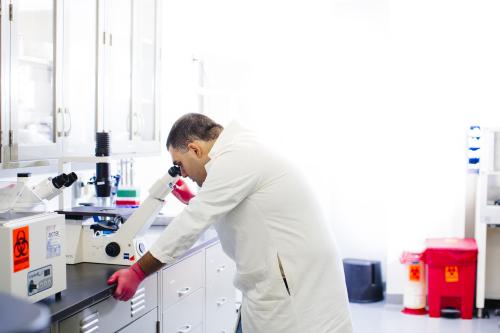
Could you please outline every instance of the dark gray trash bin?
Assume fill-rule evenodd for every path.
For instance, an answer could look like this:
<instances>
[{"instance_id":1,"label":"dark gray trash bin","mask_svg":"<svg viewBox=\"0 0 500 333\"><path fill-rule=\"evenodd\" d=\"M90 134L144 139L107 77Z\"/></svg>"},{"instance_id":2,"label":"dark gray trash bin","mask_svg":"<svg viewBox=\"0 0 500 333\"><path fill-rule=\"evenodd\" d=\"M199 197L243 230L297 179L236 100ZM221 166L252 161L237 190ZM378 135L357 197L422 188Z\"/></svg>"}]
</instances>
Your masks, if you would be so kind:
<instances>
[{"instance_id":1,"label":"dark gray trash bin","mask_svg":"<svg viewBox=\"0 0 500 333\"><path fill-rule=\"evenodd\" d=\"M44 332L49 328L50 320L50 313L48 308L42 304L32 304L23 299L18 298L5 293L0 293L0 333L39 333Z\"/></svg>"},{"instance_id":2,"label":"dark gray trash bin","mask_svg":"<svg viewBox=\"0 0 500 333\"><path fill-rule=\"evenodd\" d=\"M358 303L365 303L381 301L383 298L383 287L381 273L381 266L380 261L376 261L359 259L344 259L343 263L347 287L349 302Z\"/></svg>"}]
</instances>

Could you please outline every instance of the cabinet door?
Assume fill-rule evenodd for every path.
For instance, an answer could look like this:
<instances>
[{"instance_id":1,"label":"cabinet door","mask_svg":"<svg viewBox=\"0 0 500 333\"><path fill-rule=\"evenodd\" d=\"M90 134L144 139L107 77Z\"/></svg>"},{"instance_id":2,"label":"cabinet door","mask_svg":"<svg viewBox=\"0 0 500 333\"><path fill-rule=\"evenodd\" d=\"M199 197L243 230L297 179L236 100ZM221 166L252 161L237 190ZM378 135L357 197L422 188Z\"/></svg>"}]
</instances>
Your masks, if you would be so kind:
<instances>
[{"instance_id":1,"label":"cabinet door","mask_svg":"<svg viewBox=\"0 0 500 333\"><path fill-rule=\"evenodd\" d=\"M54 84L55 78L54 63L55 45L54 41L55 29L55 0L14 0L12 4L12 10L9 77L10 81L10 121L13 140L10 153L10 159L14 161L42 158L54 158L60 156L62 149L61 141L62 131L61 123L62 115L55 112L54 93Z\"/></svg>"},{"instance_id":2,"label":"cabinet door","mask_svg":"<svg viewBox=\"0 0 500 333\"><path fill-rule=\"evenodd\" d=\"M104 3L104 14L102 19L103 27L101 34L103 50L102 80L103 84L102 97L103 119L102 130L111 132L112 153L121 152L132 138L131 127L131 71L132 37L132 0L106 0Z\"/></svg>"},{"instance_id":3,"label":"cabinet door","mask_svg":"<svg viewBox=\"0 0 500 333\"><path fill-rule=\"evenodd\" d=\"M203 311L204 289L202 288L190 295L165 311L162 316L163 333L184 333L191 332L198 330L203 324Z\"/></svg>"},{"instance_id":4,"label":"cabinet door","mask_svg":"<svg viewBox=\"0 0 500 333\"><path fill-rule=\"evenodd\" d=\"M96 118L96 83L97 57L96 53L97 43L97 0L63 0L63 9L58 11L58 15L63 15L62 22L63 29L59 29L62 42L59 48L63 61L58 63L59 74L56 79L60 79L57 84L58 110L63 113L64 126L63 135L63 147L65 155L93 155L95 146Z\"/></svg>"},{"instance_id":5,"label":"cabinet door","mask_svg":"<svg viewBox=\"0 0 500 333\"><path fill-rule=\"evenodd\" d=\"M158 82L159 64L159 31L157 18L160 13L158 0L133 1L129 0L100 0L98 24L99 28L98 58L98 129L111 132L111 148L113 154L138 153L151 153L160 151L159 132Z\"/></svg>"},{"instance_id":6,"label":"cabinet door","mask_svg":"<svg viewBox=\"0 0 500 333\"><path fill-rule=\"evenodd\" d=\"M165 269L162 274L163 294L163 305L164 309L167 309L196 291L204 285L203 276L204 269L203 252L199 252L189 257L181 260L181 261Z\"/></svg>"},{"instance_id":7,"label":"cabinet door","mask_svg":"<svg viewBox=\"0 0 500 333\"><path fill-rule=\"evenodd\" d=\"M225 255L220 244L216 244L206 249L206 301L205 305L206 321L206 332L216 332L220 333L224 332L228 333L233 332L237 321L236 302L236 291L233 285L233 280L235 272L235 266L231 259Z\"/></svg>"},{"instance_id":8,"label":"cabinet door","mask_svg":"<svg viewBox=\"0 0 500 333\"><path fill-rule=\"evenodd\" d=\"M143 0L139 2L134 2L133 31L133 50L132 54L133 68L132 76L133 80L132 89L133 94L132 99L132 135L134 140L145 141L153 141L157 139L158 133L156 98L157 78L156 74L157 62L157 28L156 26L157 0Z\"/></svg>"}]
</instances>

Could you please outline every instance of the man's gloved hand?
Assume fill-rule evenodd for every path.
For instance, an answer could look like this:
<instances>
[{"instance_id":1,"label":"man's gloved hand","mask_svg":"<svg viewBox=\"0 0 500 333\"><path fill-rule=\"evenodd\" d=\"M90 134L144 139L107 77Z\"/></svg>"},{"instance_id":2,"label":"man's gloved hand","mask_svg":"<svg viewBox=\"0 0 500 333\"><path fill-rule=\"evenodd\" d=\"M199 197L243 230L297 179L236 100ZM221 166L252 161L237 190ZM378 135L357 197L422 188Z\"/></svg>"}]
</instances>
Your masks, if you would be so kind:
<instances>
[{"instance_id":1,"label":"man's gloved hand","mask_svg":"<svg viewBox=\"0 0 500 333\"><path fill-rule=\"evenodd\" d=\"M108 285L118 283L113 295L116 299L123 301L127 301L133 297L139 285L146 277L140 266L139 266L137 262L130 267L126 269L121 269L115 272L107 281Z\"/></svg>"},{"instance_id":2,"label":"man's gloved hand","mask_svg":"<svg viewBox=\"0 0 500 333\"><path fill-rule=\"evenodd\" d=\"M172 193L178 200L187 205L191 199L195 196L191 191L186 183L181 179L179 179L174 186Z\"/></svg>"}]
</instances>

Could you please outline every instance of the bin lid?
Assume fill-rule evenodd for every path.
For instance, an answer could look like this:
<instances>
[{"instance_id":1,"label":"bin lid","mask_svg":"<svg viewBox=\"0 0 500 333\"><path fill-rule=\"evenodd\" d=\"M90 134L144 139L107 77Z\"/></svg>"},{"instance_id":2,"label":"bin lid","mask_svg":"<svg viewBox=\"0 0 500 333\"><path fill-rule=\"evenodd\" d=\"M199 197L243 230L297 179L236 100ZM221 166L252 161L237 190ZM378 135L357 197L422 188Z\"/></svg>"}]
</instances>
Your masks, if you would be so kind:
<instances>
[{"instance_id":1,"label":"bin lid","mask_svg":"<svg viewBox=\"0 0 500 333\"><path fill-rule=\"evenodd\" d=\"M477 246L475 240L471 238L438 238L434 239L426 239L426 245L427 247L423 255L423 261L429 265L441 265L464 264L471 264L477 262Z\"/></svg>"},{"instance_id":2,"label":"bin lid","mask_svg":"<svg viewBox=\"0 0 500 333\"><path fill-rule=\"evenodd\" d=\"M444 249L449 250L470 251L477 251L477 245L475 239L471 238L431 238L426 240L426 250L433 249Z\"/></svg>"},{"instance_id":3,"label":"bin lid","mask_svg":"<svg viewBox=\"0 0 500 333\"><path fill-rule=\"evenodd\" d=\"M416 264L421 262L422 260L422 253L412 252L407 251L403 252L400 258L400 262L403 264Z\"/></svg>"}]
</instances>

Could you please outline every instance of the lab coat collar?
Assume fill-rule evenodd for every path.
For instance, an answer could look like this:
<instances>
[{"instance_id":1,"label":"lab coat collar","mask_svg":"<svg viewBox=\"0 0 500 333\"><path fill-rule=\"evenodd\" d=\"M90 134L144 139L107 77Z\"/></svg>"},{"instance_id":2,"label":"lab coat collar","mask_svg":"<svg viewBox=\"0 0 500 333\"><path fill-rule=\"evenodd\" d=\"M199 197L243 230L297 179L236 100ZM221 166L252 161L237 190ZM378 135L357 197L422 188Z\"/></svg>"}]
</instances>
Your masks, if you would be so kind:
<instances>
[{"instance_id":1,"label":"lab coat collar","mask_svg":"<svg viewBox=\"0 0 500 333\"><path fill-rule=\"evenodd\" d=\"M208 172L211 166L213 160L217 158L220 154L228 150L234 139L244 128L236 121L232 121L226 126L224 128L212 147L208 155L210 159L205 166L206 171Z\"/></svg>"}]
</instances>

